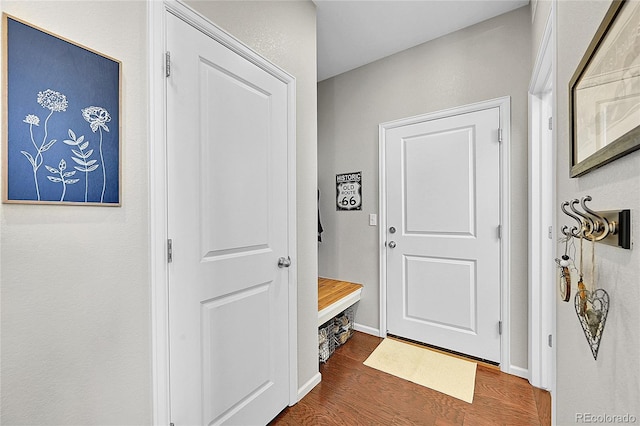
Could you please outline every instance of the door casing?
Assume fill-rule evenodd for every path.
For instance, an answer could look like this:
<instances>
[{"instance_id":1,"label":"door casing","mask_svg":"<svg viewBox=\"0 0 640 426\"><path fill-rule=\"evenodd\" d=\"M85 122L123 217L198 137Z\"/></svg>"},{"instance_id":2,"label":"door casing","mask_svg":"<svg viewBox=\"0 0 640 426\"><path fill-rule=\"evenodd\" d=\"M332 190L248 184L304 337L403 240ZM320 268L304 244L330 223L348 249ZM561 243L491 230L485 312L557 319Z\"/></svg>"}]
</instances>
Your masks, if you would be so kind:
<instances>
[{"instance_id":1,"label":"door casing","mask_svg":"<svg viewBox=\"0 0 640 426\"><path fill-rule=\"evenodd\" d=\"M501 267L500 265L501 311L502 330L500 355L501 353L500 367L502 371L519 376L523 376L521 369L511 366L510 357L510 329L509 325L510 303L509 285L510 267L510 172L510 97L502 97L495 99L411 117L383 123L379 125L379 231L380 297L380 337L386 337L387 332L387 306L386 253L385 248L387 223L386 200L386 143L385 139L386 131L394 128L437 119L498 107L500 112L500 127L502 131L502 140L500 148L500 221L502 228L500 247Z\"/></svg>"},{"instance_id":2,"label":"door casing","mask_svg":"<svg viewBox=\"0 0 640 426\"><path fill-rule=\"evenodd\" d=\"M288 112L287 122L288 156L288 243L291 253L296 253L297 238L296 233L296 175L295 78L260 56L254 51L201 15L179 1L166 0L162 2L147 2L149 34L149 113L150 159L149 166L150 196L150 261L151 293L153 424L170 424L169 359L168 277L167 259L167 212L168 208L167 187L167 160L165 124L166 120L166 77L165 64L166 42L166 14L170 13L179 17L223 45L287 84ZM289 324L287 332L289 337L289 406L298 402L297 347L297 263L294 258L289 270Z\"/></svg>"},{"instance_id":3,"label":"door casing","mask_svg":"<svg viewBox=\"0 0 640 426\"><path fill-rule=\"evenodd\" d=\"M555 280L556 266L553 260L557 254L557 226L555 214L556 208L555 190L556 184L555 151L556 129L554 124L550 132L543 131L548 124L547 116L555 117L555 42L554 37L555 27L555 7L552 3L531 78L529 89L529 208L530 212L529 225L529 366L530 373L529 380L533 386L549 390L552 398L552 423L555 424L555 409L556 317ZM540 148L543 142L547 142L551 149L545 150ZM551 226L551 234L545 229L544 225Z\"/></svg>"}]
</instances>

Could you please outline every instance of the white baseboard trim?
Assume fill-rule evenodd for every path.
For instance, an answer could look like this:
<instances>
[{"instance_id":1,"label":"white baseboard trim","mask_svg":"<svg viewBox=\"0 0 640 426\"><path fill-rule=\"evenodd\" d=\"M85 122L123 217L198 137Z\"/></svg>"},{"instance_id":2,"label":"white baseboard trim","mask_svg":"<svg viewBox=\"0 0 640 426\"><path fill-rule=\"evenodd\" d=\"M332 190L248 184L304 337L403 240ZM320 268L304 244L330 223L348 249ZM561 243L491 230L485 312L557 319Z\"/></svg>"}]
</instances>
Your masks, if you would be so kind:
<instances>
[{"instance_id":1,"label":"white baseboard trim","mask_svg":"<svg viewBox=\"0 0 640 426\"><path fill-rule=\"evenodd\" d=\"M302 386L298 389L298 398L297 400L298 402L305 396L317 385L321 382L321 375L319 372L310 379Z\"/></svg>"},{"instance_id":2,"label":"white baseboard trim","mask_svg":"<svg viewBox=\"0 0 640 426\"><path fill-rule=\"evenodd\" d=\"M379 337L380 335L379 329L363 325L356 323L354 323L354 330Z\"/></svg>"},{"instance_id":3,"label":"white baseboard trim","mask_svg":"<svg viewBox=\"0 0 640 426\"><path fill-rule=\"evenodd\" d=\"M508 373L525 379L529 380L529 370L524 368L511 365L510 364Z\"/></svg>"}]
</instances>

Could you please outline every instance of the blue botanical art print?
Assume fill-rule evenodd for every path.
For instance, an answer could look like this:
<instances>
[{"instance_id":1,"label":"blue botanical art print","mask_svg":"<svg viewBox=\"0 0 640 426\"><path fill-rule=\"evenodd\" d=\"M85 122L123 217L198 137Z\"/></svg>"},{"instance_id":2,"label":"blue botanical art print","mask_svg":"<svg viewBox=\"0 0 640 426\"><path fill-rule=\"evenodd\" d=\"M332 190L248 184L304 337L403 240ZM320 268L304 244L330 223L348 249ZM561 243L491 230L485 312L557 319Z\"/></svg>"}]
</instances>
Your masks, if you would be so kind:
<instances>
[{"instance_id":1,"label":"blue botanical art print","mask_svg":"<svg viewBox=\"0 0 640 426\"><path fill-rule=\"evenodd\" d=\"M101 205L120 206L120 62L59 38L5 14L4 19L5 38L6 118L4 202L29 203Z\"/></svg>"}]
</instances>

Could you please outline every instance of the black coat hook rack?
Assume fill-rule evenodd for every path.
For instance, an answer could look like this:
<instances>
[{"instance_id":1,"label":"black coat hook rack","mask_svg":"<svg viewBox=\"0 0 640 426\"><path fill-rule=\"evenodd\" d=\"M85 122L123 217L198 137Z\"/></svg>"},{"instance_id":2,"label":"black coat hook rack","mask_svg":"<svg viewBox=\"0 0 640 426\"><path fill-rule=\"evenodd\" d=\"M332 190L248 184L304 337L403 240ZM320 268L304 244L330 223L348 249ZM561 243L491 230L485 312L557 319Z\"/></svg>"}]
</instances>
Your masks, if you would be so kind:
<instances>
[{"instance_id":1,"label":"black coat hook rack","mask_svg":"<svg viewBox=\"0 0 640 426\"><path fill-rule=\"evenodd\" d=\"M620 247L626 249L631 249L631 212L629 209L621 210L601 211L597 212L589 208L586 203L592 201L592 196L586 196L579 199L574 199L570 201L564 201L561 205L561 210L568 216L574 219L579 225L570 227L566 225L562 227L561 232L568 237L582 238ZM579 204L582 208L582 210L576 207Z\"/></svg>"}]
</instances>

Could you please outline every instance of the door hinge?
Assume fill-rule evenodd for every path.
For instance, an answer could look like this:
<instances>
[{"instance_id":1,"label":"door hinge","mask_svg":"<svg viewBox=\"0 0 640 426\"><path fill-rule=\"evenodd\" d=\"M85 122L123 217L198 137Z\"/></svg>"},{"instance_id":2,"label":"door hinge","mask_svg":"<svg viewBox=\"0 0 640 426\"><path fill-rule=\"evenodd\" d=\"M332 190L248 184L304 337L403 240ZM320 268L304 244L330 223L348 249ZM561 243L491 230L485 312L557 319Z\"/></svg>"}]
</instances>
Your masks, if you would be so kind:
<instances>
[{"instance_id":1,"label":"door hinge","mask_svg":"<svg viewBox=\"0 0 640 426\"><path fill-rule=\"evenodd\" d=\"M552 336L550 333L548 336L548 346L551 347L552 347Z\"/></svg>"},{"instance_id":2,"label":"door hinge","mask_svg":"<svg viewBox=\"0 0 640 426\"><path fill-rule=\"evenodd\" d=\"M551 130L553 129L553 117L549 117L548 122L548 129Z\"/></svg>"},{"instance_id":3,"label":"door hinge","mask_svg":"<svg viewBox=\"0 0 640 426\"><path fill-rule=\"evenodd\" d=\"M553 239L553 228L554 227L550 226L548 228L548 239Z\"/></svg>"},{"instance_id":4,"label":"door hinge","mask_svg":"<svg viewBox=\"0 0 640 426\"><path fill-rule=\"evenodd\" d=\"M501 128L499 128L498 131L498 142L501 143L503 142L503 132Z\"/></svg>"},{"instance_id":5,"label":"door hinge","mask_svg":"<svg viewBox=\"0 0 640 426\"><path fill-rule=\"evenodd\" d=\"M165 65L166 77L169 77L171 73L171 68L170 53L168 50L165 54Z\"/></svg>"},{"instance_id":6,"label":"door hinge","mask_svg":"<svg viewBox=\"0 0 640 426\"><path fill-rule=\"evenodd\" d=\"M167 242L167 262L170 263L172 262L173 251L172 248L172 239L168 239Z\"/></svg>"},{"instance_id":7,"label":"door hinge","mask_svg":"<svg viewBox=\"0 0 640 426\"><path fill-rule=\"evenodd\" d=\"M498 329L499 335L502 335L502 321L499 321L498 324Z\"/></svg>"},{"instance_id":8,"label":"door hinge","mask_svg":"<svg viewBox=\"0 0 640 426\"><path fill-rule=\"evenodd\" d=\"M502 238L502 227L503 226L499 225L497 227L497 238L500 239Z\"/></svg>"},{"instance_id":9,"label":"door hinge","mask_svg":"<svg viewBox=\"0 0 640 426\"><path fill-rule=\"evenodd\" d=\"M169 426L175 426L173 422L171 422Z\"/></svg>"}]
</instances>

